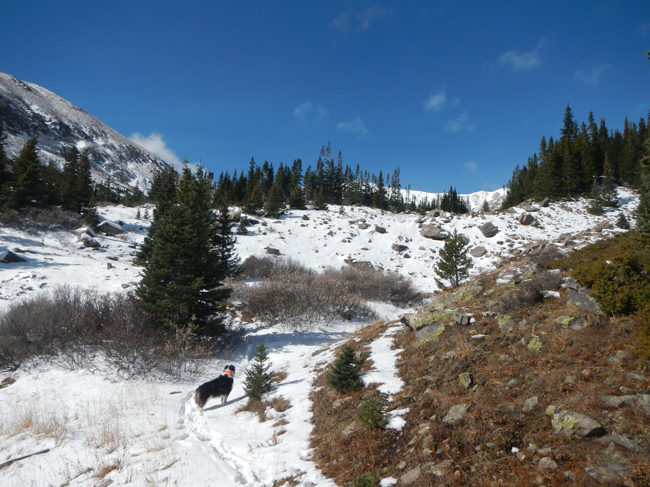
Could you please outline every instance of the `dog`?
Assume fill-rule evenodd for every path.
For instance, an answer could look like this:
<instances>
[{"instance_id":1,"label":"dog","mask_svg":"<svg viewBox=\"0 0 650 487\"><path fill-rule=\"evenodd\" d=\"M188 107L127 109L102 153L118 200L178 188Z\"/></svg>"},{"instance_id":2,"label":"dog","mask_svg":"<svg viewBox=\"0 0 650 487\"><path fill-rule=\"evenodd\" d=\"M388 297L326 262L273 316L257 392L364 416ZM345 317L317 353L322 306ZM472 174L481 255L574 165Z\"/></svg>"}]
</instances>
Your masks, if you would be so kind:
<instances>
[{"instance_id":1,"label":"dog","mask_svg":"<svg viewBox=\"0 0 650 487\"><path fill-rule=\"evenodd\" d=\"M234 380L235 370L235 365L226 365L224 368L223 374L213 380L200 385L196 390L194 394L194 400L201 414L205 405L210 398L221 398L221 404L225 403L232 389Z\"/></svg>"}]
</instances>

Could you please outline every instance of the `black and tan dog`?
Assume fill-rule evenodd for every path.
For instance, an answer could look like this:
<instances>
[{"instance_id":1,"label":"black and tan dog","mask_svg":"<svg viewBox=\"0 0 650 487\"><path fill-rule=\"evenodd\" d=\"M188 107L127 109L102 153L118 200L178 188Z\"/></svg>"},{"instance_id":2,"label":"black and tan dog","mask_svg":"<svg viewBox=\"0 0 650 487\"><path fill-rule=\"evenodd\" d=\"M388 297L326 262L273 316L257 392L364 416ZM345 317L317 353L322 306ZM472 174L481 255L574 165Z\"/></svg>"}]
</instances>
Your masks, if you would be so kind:
<instances>
[{"instance_id":1,"label":"black and tan dog","mask_svg":"<svg viewBox=\"0 0 650 487\"><path fill-rule=\"evenodd\" d=\"M221 404L225 403L232 389L233 385L235 370L235 365L225 365L223 374L215 379L205 383L198 387L195 392L194 397L195 402L201 414L205 405L210 398L221 398Z\"/></svg>"}]
</instances>

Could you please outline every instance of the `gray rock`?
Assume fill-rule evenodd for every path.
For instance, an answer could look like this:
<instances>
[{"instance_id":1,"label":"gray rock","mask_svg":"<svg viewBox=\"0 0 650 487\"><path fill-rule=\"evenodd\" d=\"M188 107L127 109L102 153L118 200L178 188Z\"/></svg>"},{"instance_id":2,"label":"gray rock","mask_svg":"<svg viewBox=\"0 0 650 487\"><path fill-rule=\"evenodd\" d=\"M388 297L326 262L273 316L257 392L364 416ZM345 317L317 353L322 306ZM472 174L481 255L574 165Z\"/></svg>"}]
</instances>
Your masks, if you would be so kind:
<instances>
[{"instance_id":1,"label":"gray rock","mask_svg":"<svg viewBox=\"0 0 650 487\"><path fill-rule=\"evenodd\" d=\"M375 231L380 234L385 234L387 232L385 228L377 225L375 227Z\"/></svg>"},{"instance_id":2,"label":"gray rock","mask_svg":"<svg viewBox=\"0 0 650 487\"><path fill-rule=\"evenodd\" d=\"M400 477L400 481L401 485L407 486L412 484L420 479L421 475L421 469L419 465L413 469L410 470L406 473Z\"/></svg>"},{"instance_id":3,"label":"gray rock","mask_svg":"<svg viewBox=\"0 0 650 487\"><path fill-rule=\"evenodd\" d=\"M571 329L575 331L579 331L587 326L587 315L577 315L575 316L561 316L554 321L558 324L563 328L567 329Z\"/></svg>"},{"instance_id":4,"label":"gray rock","mask_svg":"<svg viewBox=\"0 0 650 487\"><path fill-rule=\"evenodd\" d=\"M647 381L644 377L639 374L632 372L631 372L627 374L627 378L630 380L642 382L646 382Z\"/></svg>"},{"instance_id":5,"label":"gray rock","mask_svg":"<svg viewBox=\"0 0 650 487\"><path fill-rule=\"evenodd\" d=\"M369 228L369 226L368 224L364 222L360 222L357 226L359 229L364 230Z\"/></svg>"},{"instance_id":6,"label":"gray rock","mask_svg":"<svg viewBox=\"0 0 650 487\"><path fill-rule=\"evenodd\" d=\"M609 460L597 466L585 468L587 474L603 484L620 484L626 476L631 466L631 463L623 460Z\"/></svg>"},{"instance_id":7,"label":"gray rock","mask_svg":"<svg viewBox=\"0 0 650 487\"><path fill-rule=\"evenodd\" d=\"M650 394L638 394L635 398L636 402L646 413L650 415Z\"/></svg>"},{"instance_id":8,"label":"gray rock","mask_svg":"<svg viewBox=\"0 0 650 487\"><path fill-rule=\"evenodd\" d=\"M276 256L280 255L280 251L278 249L272 248L270 248L270 247L266 249L266 253L270 255L276 255Z\"/></svg>"},{"instance_id":9,"label":"gray rock","mask_svg":"<svg viewBox=\"0 0 650 487\"><path fill-rule=\"evenodd\" d=\"M532 411L533 409L537 408L539 404L538 402L538 398L537 396L533 396L530 398L525 400L524 402L523 411L526 412Z\"/></svg>"},{"instance_id":10,"label":"gray rock","mask_svg":"<svg viewBox=\"0 0 650 487\"><path fill-rule=\"evenodd\" d=\"M302 220L309 221L310 219L308 215L303 215L301 218Z\"/></svg>"},{"instance_id":11,"label":"gray rock","mask_svg":"<svg viewBox=\"0 0 650 487\"><path fill-rule=\"evenodd\" d=\"M488 252L485 248L486 247L479 246L471 249L469 252L472 257L479 258L483 256Z\"/></svg>"},{"instance_id":12,"label":"gray rock","mask_svg":"<svg viewBox=\"0 0 650 487\"><path fill-rule=\"evenodd\" d=\"M641 453L645 452L645 448L644 448L634 441L627 438L617 433L612 433L606 438L614 443L620 446L629 450L637 453Z\"/></svg>"},{"instance_id":13,"label":"gray rock","mask_svg":"<svg viewBox=\"0 0 650 487\"><path fill-rule=\"evenodd\" d=\"M358 421L354 420L341 432L341 435L345 437L352 433L361 429L361 425Z\"/></svg>"},{"instance_id":14,"label":"gray rock","mask_svg":"<svg viewBox=\"0 0 650 487\"><path fill-rule=\"evenodd\" d=\"M538 468L543 471L546 470L552 470L556 469L558 465L557 464L554 460L549 457L545 457L541 458L538 464Z\"/></svg>"},{"instance_id":15,"label":"gray rock","mask_svg":"<svg viewBox=\"0 0 650 487\"><path fill-rule=\"evenodd\" d=\"M618 396L609 395L607 396L601 396L600 399L602 403L606 406L611 407L621 407L630 404L635 401L635 396L630 395Z\"/></svg>"},{"instance_id":16,"label":"gray rock","mask_svg":"<svg viewBox=\"0 0 650 487\"><path fill-rule=\"evenodd\" d=\"M27 260L11 251L7 251L0 253L0 263L4 264L15 263L27 262Z\"/></svg>"},{"instance_id":17,"label":"gray rock","mask_svg":"<svg viewBox=\"0 0 650 487\"><path fill-rule=\"evenodd\" d=\"M498 232L499 231L497 227L493 224L490 222L486 222L486 223L480 226L479 228L482 233L486 238L490 238L495 236Z\"/></svg>"},{"instance_id":18,"label":"gray rock","mask_svg":"<svg viewBox=\"0 0 650 487\"><path fill-rule=\"evenodd\" d=\"M470 406L469 404L459 404L451 407L445 416L442 420L442 422L448 425L454 425L465 417Z\"/></svg>"},{"instance_id":19,"label":"gray rock","mask_svg":"<svg viewBox=\"0 0 650 487\"><path fill-rule=\"evenodd\" d=\"M615 355L608 358L608 362L612 365L618 365L622 363L622 362L630 357L626 352L620 350L618 351L617 351Z\"/></svg>"},{"instance_id":20,"label":"gray rock","mask_svg":"<svg viewBox=\"0 0 650 487\"><path fill-rule=\"evenodd\" d=\"M542 207L548 207L550 202L551 201L547 198L545 198L538 204Z\"/></svg>"},{"instance_id":21,"label":"gray rock","mask_svg":"<svg viewBox=\"0 0 650 487\"><path fill-rule=\"evenodd\" d=\"M445 332L446 328L444 324L436 324L423 328L416 332L416 339L417 345L421 345L429 342L438 340L441 335Z\"/></svg>"},{"instance_id":22,"label":"gray rock","mask_svg":"<svg viewBox=\"0 0 650 487\"><path fill-rule=\"evenodd\" d=\"M422 228L420 232L421 236L431 239L436 240L444 240L448 239L450 235L449 232L445 231L438 226L427 224L422 226Z\"/></svg>"},{"instance_id":23,"label":"gray rock","mask_svg":"<svg viewBox=\"0 0 650 487\"><path fill-rule=\"evenodd\" d=\"M104 233L110 233L116 235L125 233L121 225L111 221L107 220L97 226L97 230Z\"/></svg>"},{"instance_id":24,"label":"gray rock","mask_svg":"<svg viewBox=\"0 0 650 487\"><path fill-rule=\"evenodd\" d=\"M367 261L360 261L353 259L349 258L344 260L344 263L350 266L359 270L370 270L374 269L374 268L373 264Z\"/></svg>"},{"instance_id":25,"label":"gray rock","mask_svg":"<svg viewBox=\"0 0 650 487\"><path fill-rule=\"evenodd\" d=\"M568 297L570 301L574 303L579 308L588 310L598 315L604 315L603 311L595 300L585 292L577 291L573 289L569 289Z\"/></svg>"},{"instance_id":26,"label":"gray rock","mask_svg":"<svg viewBox=\"0 0 650 487\"><path fill-rule=\"evenodd\" d=\"M403 245L394 243L394 244L391 245L391 249L397 252L401 252L400 253L405 251L408 250L408 246Z\"/></svg>"},{"instance_id":27,"label":"gray rock","mask_svg":"<svg viewBox=\"0 0 650 487\"><path fill-rule=\"evenodd\" d=\"M458 375L460 385L467 389L472 386L473 382L473 379L471 373L467 372L465 372Z\"/></svg>"},{"instance_id":28,"label":"gray rock","mask_svg":"<svg viewBox=\"0 0 650 487\"><path fill-rule=\"evenodd\" d=\"M472 317L472 315L467 314L463 314L456 311L454 311L452 316L453 316L454 321L461 325L465 326L469 325Z\"/></svg>"},{"instance_id":29,"label":"gray rock","mask_svg":"<svg viewBox=\"0 0 650 487\"><path fill-rule=\"evenodd\" d=\"M508 334L513 331L516 325L516 322L514 318L508 315L504 315L499 317L497 321L498 326L502 334Z\"/></svg>"},{"instance_id":30,"label":"gray rock","mask_svg":"<svg viewBox=\"0 0 650 487\"><path fill-rule=\"evenodd\" d=\"M523 225L529 225L533 223L534 219L534 218L530 213L524 212L525 213L521 213L518 220Z\"/></svg>"},{"instance_id":31,"label":"gray rock","mask_svg":"<svg viewBox=\"0 0 650 487\"><path fill-rule=\"evenodd\" d=\"M448 474L452 468L455 463L451 460L444 460L444 461L431 465L427 465L427 471L439 477L442 477Z\"/></svg>"},{"instance_id":32,"label":"gray rock","mask_svg":"<svg viewBox=\"0 0 650 487\"><path fill-rule=\"evenodd\" d=\"M84 246L85 247L93 248L97 248L101 247L101 244L96 240L86 233L81 233L83 234L79 235L78 239Z\"/></svg>"},{"instance_id":33,"label":"gray rock","mask_svg":"<svg viewBox=\"0 0 650 487\"><path fill-rule=\"evenodd\" d=\"M242 213L241 209L237 208L233 208L228 211L228 215L231 220L235 221L239 221L241 218Z\"/></svg>"},{"instance_id":34,"label":"gray rock","mask_svg":"<svg viewBox=\"0 0 650 487\"><path fill-rule=\"evenodd\" d=\"M606 430L597 422L585 415L569 411L562 411L553 415L552 424L556 433L570 437L575 436L584 438L597 437L601 437L607 434Z\"/></svg>"}]
</instances>

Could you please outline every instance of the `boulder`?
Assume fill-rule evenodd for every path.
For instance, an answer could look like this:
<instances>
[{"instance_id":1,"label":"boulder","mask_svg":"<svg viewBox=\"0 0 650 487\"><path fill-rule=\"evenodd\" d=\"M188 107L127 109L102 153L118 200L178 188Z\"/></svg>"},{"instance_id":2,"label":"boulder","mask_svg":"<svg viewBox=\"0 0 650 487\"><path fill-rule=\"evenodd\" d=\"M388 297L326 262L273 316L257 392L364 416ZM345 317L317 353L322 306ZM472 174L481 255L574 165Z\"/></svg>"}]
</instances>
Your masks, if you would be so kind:
<instances>
[{"instance_id":1,"label":"boulder","mask_svg":"<svg viewBox=\"0 0 650 487\"><path fill-rule=\"evenodd\" d=\"M426 217L429 218L443 217L445 216L445 212L443 210L439 209L433 209L426 213Z\"/></svg>"},{"instance_id":2,"label":"boulder","mask_svg":"<svg viewBox=\"0 0 650 487\"><path fill-rule=\"evenodd\" d=\"M468 314L463 314L459 312L455 311L454 311L452 316L453 316L454 321L459 324L465 326L469 325L473 316L474 315Z\"/></svg>"},{"instance_id":3,"label":"boulder","mask_svg":"<svg viewBox=\"0 0 650 487\"><path fill-rule=\"evenodd\" d=\"M472 257L479 258L483 256L488 252L485 248L486 247L479 246L471 249L469 252Z\"/></svg>"},{"instance_id":4,"label":"boulder","mask_svg":"<svg viewBox=\"0 0 650 487\"><path fill-rule=\"evenodd\" d=\"M499 329L502 334L507 334L513 331L516 325L516 320L512 317L508 315L505 315L498 318L497 322Z\"/></svg>"},{"instance_id":5,"label":"boulder","mask_svg":"<svg viewBox=\"0 0 650 487\"><path fill-rule=\"evenodd\" d=\"M448 412L442 420L442 422L448 425L453 425L455 424L464 418L470 406L469 404L459 404L451 407Z\"/></svg>"},{"instance_id":6,"label":"boulder","mask_svg":"<svg viewBox=\"0 0 650 487\"><path fill-rule=\"evenodd\" d=\"M523 411L526 412L532 411L533 409L537 408L539 404L538 401L538 396L532 396L524 401Z\"/></svg>"},{"instance_id":7,"label":"boulder","mask_svg":"<svg viewBox=\"0 0 650 487\"><path fill-rule=\"evenodd\" d=\"M458 379L459 377L459 384L466 389L467 389L472 386L473 382L472 374L468 372L464 372L464 373L459 374Z\"/></svg>"},{"instance_id":8,"label":"boulder","mask_svg":"<svg viewBox=\"0 0 650 487\"><path fill-rule=\"evenodd\" d=\"M577 436L582 438L599 437L605 436L607 432L599 423L585 415L579 413L568 411L562 411L553 415L552 424L556 433L569 437Z\"/></svg>"},{"instance_id":9,"label":"boulder","mask_svg":"<svg viewBox=\"0 0 650 487\"><path fill-rule=\"evenodd\" d=\"M545 198L538 204L542 207L548 207L550 202L551 201L547 198Z\"/></svg>"},{"instance_id":10,"label":"boulder","mask_svg":"<svg viewBox=\"0 0 650 487\"><path fill-rule=\"evenodd\" d=\"M305 221L309 221L310 219L308 215L304 215L300 218Z\"/></svg>"},{"instance_id":11,"label":"boulder","mask_svg":"<svg viewBox=\"0 0 650 487\"><path fill-rule=\"evenodd\" d=\"M13 263L27 262L26 259L25 259L14 253L10 251L7 251L0 253L0 263L6 264Z\"/></svg>"},{"instance_id":12,"label":"boulder","mask_svg":"<svg viewBox=\"0 0 650 487\"><path fill-rule=\"evenodd\" d=\"M585 472L590 476L597 480L601 484L605 484L624 485L623 482L631 466L631 463L625 460L619 459L611 459L597 466L585 468Z\"/></svg>"},{"instance_id":13,"label":"boulder","mask_svg":"<svg viewBox=\"0 0 650 487\"><path fill-rule=\"evenodd\" d=\"M450 234L446 231L439 227L434 225L426 224L422 228L420 233L423 237L435 240L445 240L449 238Z\"/></svg>"},{"instance_id":14,"label":"boulder","mask_svg":"<svg viewBox=\"0 0 650 487\"><path fill-rule=\"evenodd\" d=\"M579 331L587 326L587 315L578 315L576 316L562 316L556 319L555 323L566 329L571 329L575 331Z\"/></svg>"},{"instance_id":15,"label":"boulder","mask_svg":"<svg viewBox=\"0 0 650 487\"><path fill-rule=\"evenodd\" d=\"M279 250L274 248L269 247L267 248L266 249L266 253L270 255L274 255L278 256L280 255L280 251Z\"/></svg>"},{"instance_id":16,"label":"boulder","mask_svg":"<svg viewBox=\"0 0 650 487\"><path fill-rule=\"evenodd\" d=\"M590 296L584 291L578 291L574 289L569 288L568 296L569 300L579 308L591 311L595 314L600 315L604 315L604 314L598 303Z\"/></svg>"},{"instance_id":17,"label":"boulder","mask_svg":"<svg viewBox=\"0 0 650 487\"><path fill-rule=\"evenodd\" d=\"M125 233L121 225L111 221L107 220L101 223L97 226L97 230L104 233L117 235Z\"/></svg>"},{"instance_id":18,"label":"boulder","mask_svg":"<svg viewBox=\"0 0 650 487\"><path fill-rule=\"evenodd\" d=\"M397 252L401 252L400 253L405 251L408 250L408 246L403 245L394 243L393 245L392 243L391 249Z\"/></svg>"},{"instance_id":19,"label":"boulder","mask_svg":"<svg viewBox=\"0 0 650 487\"><path fill-rule=\"evenodd\" d=\"M380 234L385 234L387 232L385 228L377 225L375 227L375 231Z\"/></svg>"},{"instance_id":20,"label":"boulder","mask_svg":"<svg viewBox=\"0 0 650 487\"><path fill-rule=\"evenodd\" d=\"M480 226L479 228L482 233L486 238L490 238L495 236L498 232L499 231L497 227L492 223L490 222L486 222L486 223Z\"/></svg>"},{"instance_id":21,"label":"boulder","mask_svg":"<svg viewBox=\"0 0 650 487\"><path fill-rule=\"evenodd\" d=\"M416 333L416 342L418 346L426 343L438 340L441 335L445 332L446 328L444 324L434 324L421 329Z\"/></svg>"},{"instance_id":22,"label":"boulder","mask_svg":"<svg viewBox=\"0 0 650 487\"><path fill-rule=\"evenodd\" d=\"M78 241L80 241L84 246L85 247L93 248L97 248L101 247L101 244L87 233L83 233L78 236Z\"/></svg>"},{"instance_id":23,"label":"boulder","mask_svg":"<svg viewBox=\"0 0 650 487\"><path fill-rule=\"evenodd\" d=\"M518 219L520 224L525 225L529 225L533 223L534 219L534 218L530 213L524 212L520 214L519 219Z\"/></svg>"},{"instance_id":24,"label":"boulder","mask_svg":"<svg viewBox=\"0 0 650 487\"><path fill-rule=\"evenodd\" d=\"M237 208L233 208L228 211L228 215L231 220L234 221L239 221L241 218L242 213L241 209Z\"/></svg>"},{"instance_id":25,"label":"boulder","mask_svg":"<svg viewBox=\"0 0 650 487\"><path fill-rule=\"evenodd\" d=\"M368 224L364 222L359 222L357 226L359 229L364 230L369 228L369 226Z\"/></svg>"}]
</instances>

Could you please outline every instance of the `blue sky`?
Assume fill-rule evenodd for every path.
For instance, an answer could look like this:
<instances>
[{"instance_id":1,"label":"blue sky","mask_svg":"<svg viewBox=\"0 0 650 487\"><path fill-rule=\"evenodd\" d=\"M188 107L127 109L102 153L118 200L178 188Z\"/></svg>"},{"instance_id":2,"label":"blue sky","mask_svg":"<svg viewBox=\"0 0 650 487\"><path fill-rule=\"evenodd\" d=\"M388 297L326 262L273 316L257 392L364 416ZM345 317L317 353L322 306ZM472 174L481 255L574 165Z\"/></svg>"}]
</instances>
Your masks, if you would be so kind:
<instances>
[{"instance_id":1,"label":"blue sky","mask_svg":"<svg viewBox=\"0 0 650 487\"><path fill-rule=\"evenodd\" d=\"M246 169L249 161L291 164L296 157L313 168L322 146L330 141L334 154L341 150L344 163L377 173L401 169L402 186L438 193L453 185L461 193L495 189L507 183L516 164L523 165L538 148L542 135L557 136L568 103L579 123L592 111L611 128L622 128L625 116L635 123L650 110L650 62L643 57L650 48L650 4L647 0L475 1L277 1L226 2L222 1L2 1L0 13L0 71L52 90L126 136L136 138L170 162L186 158L216 173Z\"/></svg>"}]
</instances>

